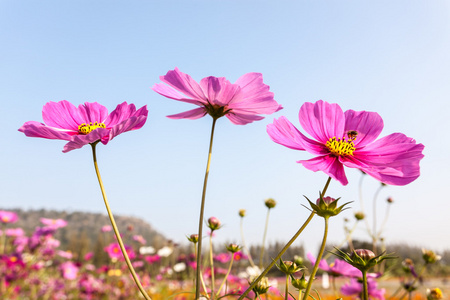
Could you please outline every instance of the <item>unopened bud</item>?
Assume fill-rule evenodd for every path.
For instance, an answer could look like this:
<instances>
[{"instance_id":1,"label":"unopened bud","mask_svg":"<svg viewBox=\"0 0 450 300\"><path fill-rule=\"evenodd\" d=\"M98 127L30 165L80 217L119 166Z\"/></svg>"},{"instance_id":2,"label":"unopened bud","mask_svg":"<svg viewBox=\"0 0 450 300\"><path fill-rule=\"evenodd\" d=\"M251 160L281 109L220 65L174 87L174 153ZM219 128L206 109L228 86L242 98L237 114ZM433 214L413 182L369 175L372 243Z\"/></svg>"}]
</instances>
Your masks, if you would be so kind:
<instances>
[{"instance_id":1,"label":"unopened bud","mask_svg":"<svg viewBox=\"0 0 450 300\"><path fill-rule=\"evenodd\" d=\"M253 292L258 295L261 295L267 293L268 289L270 288L269 284L268 279L267 277L263 277L255 286L253 289Z\"/></svg>"},{"instance_id":2,"label":"unopened bud","mask_svg":"<svg viewBox=\"0 0 450 300\"><path fill-rule=\"evenodd\" d=\"M241 247L236 244L230 244L226 247L229 252L234 253L238 252L241 248Z\"/></svg>"},{"instance_id":3,"label":"unopened bud","mask_svg":"<svg viewBox=\"0 0 450 300\"><path fill-rule=\"evenodd\" d=\"M357 254L360 258L361 258L366 261L368 261L373 258L375 257L375 255L371 250L365 249L357 249L353 251L352 258L356 257Z\"/></svg>"},{"instance_id":4,"label":"unopened bud","mask_svg":"<svg viewBox=\"0 0 450 300\"><path fill-rule=\"evenodd\" d=\"M188 240L193 243L196 244L198 241L198 234L191 234L189 238L188 236Z\"/></svg>"},{"instance_id":5,"label":"unopened bud","mask_svg":"<svg viewBox=\"0 0 450 300\"><path fill-rule=\"evenodd\" d=\"M437 255L431 250L422 249L423 254L423 258L427 264L428 263L431 264L436 262L440 260L441 258L441 256Z\"/></svg>"},{"instance_id":6,"label":"unopened bud","mask_svg":"<svg viewBox=\"0 0 450 300\"><path fill-rule=\"evenodd\" d=\"M390 204L391 204L395 201L390 197L388 197L386 201Z\"/></svg>"},{"instance_id":7,"label":"unopened bud","mask_svg":"<svg viewBox=\"0 0 450 300\"><path fill-rule=\"evenodd\" d=\"M265 200L265 204L268 209L274 208L276 205L277 204L275 200L271 198Z\"/></svg>"},{"instance_id":8,"label":"unopened bud","mask_svg":"<svg viewBox=\"0 0 450 300\"><path fill-rule=\"evenodd\" d=\"M241 217L245 217L246 213L246 210L244 209L240 209L239 212L239 216Z\"/></svg>"},{"instance_id":9,"label":"unopened bud","mask_svg":"<svg viewBox=\"0 0 450 300\"><path fill-rule=\"evenodd\" d=\"M215 217L210 217L208 220L208 227L213 231L219 229L221 224L219 220Z\"/></svg>"},{"instance_id":10,"label":"unopened bud","mask_svg":"<svg viewBox=\"0 0 450 300\"><path fill-rule=\"evenodd\" d=\"M357 220L359 221L364 219L365 218L365 214L362 212L356 212L354 215L356 219Z\"/></svg>"},{"instance_id":11,"label":"unopened bud","mask_svg":"<svg viewBox=\"0 0 450 300\"><path fill-rule=\"evenodd\" d=\"M302 277L298 279L296 279L292 278L291 283L293 286L299 290L303 290L306 289L307 285L307 280L305 278L304 274L302 274Z\"/></svg>"}]
</instances>

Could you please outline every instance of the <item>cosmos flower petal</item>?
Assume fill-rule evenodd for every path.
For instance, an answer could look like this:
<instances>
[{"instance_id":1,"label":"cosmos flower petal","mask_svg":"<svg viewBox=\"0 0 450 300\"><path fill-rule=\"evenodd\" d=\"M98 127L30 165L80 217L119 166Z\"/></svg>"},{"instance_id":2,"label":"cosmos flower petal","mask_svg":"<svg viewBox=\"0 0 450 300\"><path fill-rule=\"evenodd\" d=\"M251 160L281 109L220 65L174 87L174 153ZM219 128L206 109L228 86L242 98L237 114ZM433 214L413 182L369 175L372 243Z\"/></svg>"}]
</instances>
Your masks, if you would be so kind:
<instances>
[{"instance_id":1,"label":"cosmos flower petal","mask_svg":"<svg viewBox=\"0 0 450 300\"><path fill-rule=\"evenodd\" d=\"M218 77L211 76L204 78L200 81L200 85L207 99L209 104L222 106L226 106L230 101L233 97L237 90L238 86L233 86L227 79L223 77ZM233 91L232 93L228 92L223 91Z\"/></svg>"},{"instance_id":2,"label":"cosmos flower petal","mask_svg":"<svg viewBox=\"0 0 450 300\"><path fill-rule=\"evenodd\" d=\"M78 110L79 114L82 119L82 123L86 123L86 124L98 122L99 123L103 123L106 119L108 116L108 112L107 108L100 104L96 102L91 103L87 102L78 106Z\"/></svg>"},{"instance_id":3,"label":"cosmos flower petal","mask_svg":"<svg viewBox=\"0 0 450 300\"><path fill-rule=\"evenodd\" d=\"M165 76L160 76L160 80L165 83L182 93L193 99L202 100L205 105L207 103L207 99L203 92L203 91L199 84L188 75L182 72L177 68L173 69L175 70L168 71Z\"/></svg>"},{"instance_id":4,"label":"cosmos flower petal","mask_svg":"<svg viewBox=\"0 0 450 300\"><path fill-rule=\"evenodd\" d=\"M108 116L104 122L105 126L107 127L111 127L122 122L128 118L129 118L136 115L136 108L134 104L127 104L127 102L122 102L124 103L119 104ZM138 114L139 115L148 115L148 111L144 106Z\"/></svg>"},{"instance_id":5,"label":"cosmos flower petal","mask_svg":"<svg viewBox=\"0 0 450 300\"><path fill-rule=\"evenodd\" d=\"M296 162L303 164L302 165L306 168L310 170L315 172L322 171L332 178L338 181L343 185L347 185L348 181L345 174L343 166L337 157L332 156L328 156L319 156L309 160L301 160Z\"/></svg>"},{"instance_id":6,"label":"cosmos flower petal","mask_svg":"<svg viewBox=\"0 0 450 300\"><path fill-rule=\"evenodd\" d=\"M63 129L69 130L78 131L78 126L83 123L86 123L85 119L81 116L79 110L71 103L65 100L57 102L49 102L45 104L42 111L42 115L44 123L48 126Z\"/></svg>"},{"instance_id":7,"label":"cosmos flower petal","mask_svg":"<svg viewBox=\"0 0 450 300\"><path fill-rule=\"evenodd\" d=\"M233 124L238 125L244 125L256 121L264 119L264 117L256 115L249 114L233 113L235 112L226 114L226 116Z\"/></svg>"},{"instance_id":8,"label":"cosmos flower petal","mask_svg":"<svg viewBox=\"0 0 450 300\"><path fill-rule=\"evenodd\" d=\"M267 125L267 132L272 140L277 143L285 146L292 149L299 150L307 150L307 151L317 155L326 155L327 153L323 145L315 141L310 139L305 136L286 118L282 116L277 120L275 118L273 124Z\"/></svg>"},{"instance_id":9,"label":"cosmos flower petal","mask_svg":"<svg viewBox=\"0 0 450 300\"><path fill-rule=\"evenodd\" d=\"M199 108L198 108L184 112L177 114L167 116L168 118L175 119L197 119L202 117L206 115L206 111L205 108L201 107Z\"/></svg>"},{"instance_id":10,"label":"cosmos flower petal","mask_svg":"<svg viewBox=\"0 0 450 300\"><path fill-rule=\"evenodd\" d=\"M324 144L331 138L335 137L339 138L343 136L344 132L345 120L344 114L341 108L336 104L331 104L321 100L320 100L315 103L306 102L300 109L299 116L300 123L303 129L316 140Z\"/></svg>"},{"instance_id":11,"label":"cosmos flower petal","mask_svg":"<svg viewBox=\"0 0 450 300\"><path fill-rule=\"evenodd\" d=\"M357 131L357 136L354 143L356 147L363 147L368 144L374 141L379 135L383 129L383 121L381 117L378 113L374 112L358 111L349 110L344 113L345 115L345 132L353 130Z\"/></svg>"},{"instance_id":12,"label":"cosmos flower petal","mask_svg":"<svg viewBox=\"0 0 450 300\"><path fill-rule=\"evenodd\" d=\"M19 131L24 133L27 137L36 137L49 139L53 139L70 140L73 134L76 134L77 132L66 131L51 127L47 126L44 124L34 121L30 121L25 123L22 127L19 128Z\"/></svg>"},{"instance_id":13,"label":"cosmos flower petal","mask_svg":"<svg viewBox=\"0 0 450 300\"><path fill-rule=\"evenodd\" d=\"M128 118L122 122L112 127L109 133L109 139L102 138L101 142L104 144L108 144L106 143L111 140L116 136L122 133L129 131L138 129L142 127L145 123L147 116L148 115L142 115L140 116L135 116Z\"/></svg>"},{"instance_id":14,"label":"cosmos flower petal","mask_svg":"<svg viewBox=\"0 0 450 300\"><path fill-rule=\"evenodd\" d=\"M202 99L196 100L198 99L193 99L187 98L177 92L177 91L170 87L162 83L158 83L153 86L152 89L153 90L163 96L174 100L185 102L197 105L204 105L208 102Z\"/></svg>"},{"instance_id":15,"label":"cosmos flower petal","mask_svg":"<svg viewBox=\"0 0 450 300\"><path fill-rule=\"evenodd\" d=\"M73 136L71 141L66 144L63 149L63 152L66 153L72 150L81 148L85 145L93 143L99 140L101 140L106 136L109 141L109 130L104 128L98 128L86 135L77 135Z\"/></svg>"}]
</instances>

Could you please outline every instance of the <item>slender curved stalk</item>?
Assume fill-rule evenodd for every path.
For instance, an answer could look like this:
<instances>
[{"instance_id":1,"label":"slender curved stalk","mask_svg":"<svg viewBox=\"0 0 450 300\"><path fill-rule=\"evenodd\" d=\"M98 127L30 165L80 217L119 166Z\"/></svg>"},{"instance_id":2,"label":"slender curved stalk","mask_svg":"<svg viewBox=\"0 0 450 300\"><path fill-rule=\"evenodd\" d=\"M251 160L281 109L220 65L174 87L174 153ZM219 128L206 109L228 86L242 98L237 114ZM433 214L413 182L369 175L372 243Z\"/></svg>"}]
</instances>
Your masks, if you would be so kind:
<instances>
[{"instance_id":1,"label":"slender curved stalk","mask_svg":"<svg viewBox=\"0 0 450 300\"><path fill-rule=\"evenodd\" d=\"M220 292L223 286L227 280L228 277L231 271L234 260L234 253L232 253L230 264L226 274L217 292L217 297L219 297Z\"/></svg>"},{"instance_id":2,"label":"slender curved stalk","mask_svg":"<svg viewBox=\"0 0 450 300\"><path fill-rule=\"evenodd\" d=\"M312 271L310 275L303 299L304 300L308 298L310 290L311 290L312 284L314 280L315 275L319 267L319 264L322 258L325 249L328 232L328 229L329 217L324 217L325 225L324 234L321 246L319 252L319 253L316 259L316 262Z\"/></svg>"},{"instance_id":3,"label":"slender curved stalk","mask_svg":"<svg viewBox=\"0 0 450 300\"><path fill-rule=\"evenodd\" d=\"M198 247L196 280L196 294L195 299L199 299L200 295L200 288L201 266L202 244L202 234L203 226L204 210L206 195L207 182L208 180L210 165L212 151L214 131L217 118L213 118L210 141L209 150L206 169L205 174L203 187L201 204L199 220L198 243Z\"/></svg>"},{"instance_id":4,"label":"slender curved stalk","mask_svg":"<svg viewBox=\"0 0 450 300\"><path fill-rule=\"evenodd\" d=\"M278 254L259 276L255 279L247 289L238 299L238 300L242 300L268 272L275 264L281 257L284 253L292 244L298 237L307 226L314 216L316 212L311 212L310 216L308 218L300 228L288 242L282 249ZM331 181L331 177L329 177L322 191L322 196L325 196L325 194Z\"/></svg>"},{"instance_id":5,"label":"slender curved stalk","mask_svg":"<svg viewBox=\"0 0 450 300\"><path fill-rule=\"evenodd\" d=\"M270 212L271 209L269 207L267 212L265 226L263 237L261 249L260 253L259 264L259 268L262 269L263 265L263 258L265 246L265 242L268 228L268 224L269 220Z\"/></svg>"},{"instance_id":6,"label":"slender curved stalk","mask_svg":"<svg viewBox=\"0 0 450 300\"><path fill-rule=\"evenodd\" d=\"M91 144L92 147L93 159L95 170L99 183L101 191L109 218L121 250L124 257L127 265L132 276L137 286L142 294L146 300L151 300L150 296L146 292L141 284L135 271L133 267L126 251L113 215L110 208L106 195L102 180L100 174L97 162L96 153L96 146L97 142Z\"/></svg>"},{"instance_id":7,"label":"slender curved stalk","mask_svg":"<svg viewBox=\"0 0 450 300\"><path fill-rule=\"evenodd\" d=\"M241 216L240 227L241 235L242 245L244 249L247 254L249 262L252 267L255 267L255 265L251 256L251 254L249 250L246 245L244 237L243 224L243 219Z\"/></svg>"}]
</instances>

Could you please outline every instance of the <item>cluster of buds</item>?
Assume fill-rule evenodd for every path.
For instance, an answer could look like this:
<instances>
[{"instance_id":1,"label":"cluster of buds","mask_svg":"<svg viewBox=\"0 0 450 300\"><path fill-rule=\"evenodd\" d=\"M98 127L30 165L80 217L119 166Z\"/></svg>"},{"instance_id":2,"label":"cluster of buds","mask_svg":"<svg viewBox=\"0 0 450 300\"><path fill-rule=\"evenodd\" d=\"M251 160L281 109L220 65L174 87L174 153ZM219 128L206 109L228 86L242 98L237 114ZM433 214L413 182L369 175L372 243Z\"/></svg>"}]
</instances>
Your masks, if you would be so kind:
<instances>
[{"instance_id":1,"label":"cluster of buds","mask_svg":"<svg viewBox=\"0 0 450 300\"><path fill-rule=\"evenodd\" d=\"M423 256L422 254L422 256L424 260L427 264L432 264L440 260L441 258L442 257L436 254L431 250L422 249Z\"/></svg>"},{"instance_id":2,"label":"cluster of buds","mask_svg":"<svg viewBox=\"0 0 450 300\"><path fill-rule=\"evenodd\" d=\"M354 250L351 254L346 253L339 249L335 248L338 252L333 254L337 256L364 273L365 272L376 265L380 264L383 261L387 259L391 259L398 258L390 255L384 255L384 252L376 257L372 251L365 249L358 249Z\"/></svg>"},{"instance_id":3,"label":"cluster of buds","mask_svg":"<svg viewBox=\"0 0 450 300\"><path fill-rule=\"evenodd\" d=\"M302 268L302 267L297 265L295 262L289 261L283 261L281 258L280 261L279 265L277 264L278 269L284 273L284 274L289 275L293 274L301 270Z\"/></svg>"},{"instance_id":4,"label":"cluster of buds","mask_svg":"<svg viewBox=\"0 0 450 300\"><path fill-rule=\"evenodd\" d=\"M221 224L219 220L215 217L211 217L208 219L208 223L207 226L212 230L210 231L218 230L221 226Z\"/></svg>"},{"instance_id":5,"label":"cluster of buds","mask_svg":"<svg viewBox=\"0 0 450 300\"><path fill-rule=\"evenodd\" d=\"M325 197L320 193L318 198L315 204L309 200L305 195L305 197L308 201L313 211L318 215L325 218L330 218L328 217L334 216L340 213L349 202L344 204L344 205L337 207L337 203L340 198L336 199L335 199L331 197Z\"/></svg>"},{"instance_id":6,"label":"cluster of buds","mask_svg":"<svg viewBox=\"0 0 450 300\"><path fill-rule=\"evenodd\" d=\"M234 253L238 252L241 248L241 247L236 244L229 244L226 248L229 252Z\"/></svg>"}]
</instances>

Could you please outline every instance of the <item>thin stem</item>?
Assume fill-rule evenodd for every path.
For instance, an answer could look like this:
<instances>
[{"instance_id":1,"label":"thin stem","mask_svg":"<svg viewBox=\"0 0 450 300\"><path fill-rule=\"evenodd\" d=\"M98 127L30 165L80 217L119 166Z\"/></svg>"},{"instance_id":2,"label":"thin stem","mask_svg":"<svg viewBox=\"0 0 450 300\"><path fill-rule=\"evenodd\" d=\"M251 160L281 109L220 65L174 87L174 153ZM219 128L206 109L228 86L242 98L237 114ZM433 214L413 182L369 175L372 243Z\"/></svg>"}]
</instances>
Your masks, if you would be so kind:
<instances>
[{"instance_id":1,"label":"thin stem","mask_svg":"<svg viewBox=\"0 0 450 300\"><path fill-rule=\"evenodd\" d=\"M265 226L263 237L261 249L260 253L259 264L260 269L262 269L263 265L263 258L265 246L265 242L268 228L268 224L269 220L270 212L271 209L269 207L267 212Z\"/></svg>"},{"instance_id":2,"label":"thin stem","mask_svg":"<svg viewBox=\"0 0 450 300\"><path fill-rule=\"evenodd\" d=\"M241 236L242 244L244 249L247 254L249 262L252 267L255 267L255 265L251 256L251 254L249 250L246 245L244 238L243 223L243 217L241 217L240 226Z\"/></svg>"},{"instance_id":3,"label":"thin stem","mask_svg":"<svg viewBox=\"0 0 450 300\"><path fill-rule=\"evenodd\" d=\"M135 282L145 299L151 300L150 296L146 292L141 284L135 271L132 265L127 253L120 235L120 233L116 224L108 202L103 184L100 174L97 162L96 153L96 146L97 142L91 144L92 147L93 159L95 170L99 183L101 191L109 218L121 250L124 257L127 265L132 276Z\"/></svg>"},{"instance_id":4,"label":"thin stem","mask_svg":"<svg viewBox=\"0 0 450 300\"><path fill-rule=\"evenodd\" d=\"M307 299L313 283L315 275L319 267L319 264L322 258L325 249L328 232L328 225L329 217L324 217L325 225L324 234L321 246L319 252L319 253L316 259L316 262L312 271L310 275L303 299L303 300Z\"/></svg>"},{"instance_id":5,"label":"thin stem","mask_svg":"<svg viewBox=\"0 0 450 300\"><path fill-rule=\"evenodd\" d=\"M376 201L380 192L384 185L380 185L380 187L376 190L373 201L373 228L372 233L373 247L373 251L376 256L377 254L377 240L378 240L376 224L377 219L376 214Z\"/></svg>"},{"instance_id":6,"label":"thin stem","mask_svg":"<svg viewBox=\"0 0 450 300\"><path fill-rule=\"evenodd\" d=\"M362 270L363 280L363 294L364 300L369 300L368 291L367 274L367 270Z\"/></svg>"},{"instance_id":7,"label":"thin stem","mask_svg":"<svg viewBox=\"0 0 450 300\"><path fill-rule=\"evenodd\" d=\"M214 265L213 250L212 239L213 231L211 231L210 240L209 238L210 254L210 260L211 278L211 299L214 300L215 279L214 269Z\"/></svg>"},{"instance_id":8,"label":"thin stem","mask_svg":"<svg viewBox=\"0 0 450 300\"><path fill-rule=\"evenodd\" d=\"M217 292L217 295L218 297L223 286L227 280L228 277L231 271L234 260L234 253L232 253L230 264L226 274L221 285L220 286Z\"/></svg>"},{"instance_id":9,"label":"thin stem","mask_svg":"<svg viewBox=\"0 0 450 300\"><path fill-rule=\"evenodd\" d=\"M197 261L196 284L196 294L195 299L199 299L200 295L200 288L201 266L202 244L202 234L203 226L204 210L206 194L207 183L208 179L211 157L213 142L214 131L217 118L213 118L210 141L209 150L206 169L205 174L203 187L201 204L199 220L198 241Z\"/></svg>"},{"instance_id":10,"label":"thin stem","mask_svg":"<svg viewBox=\"0 0 450 300\"><path fill-rule=\"evenodd\" d=\"M200 279L202 286L203 289L205 293L207 293L207 289L202 276L201 275ZM195 243L194 246L194 257L197 258L197 247ZM194 285L195 283L195 278L194 280Z\"/></svg>"},{"instance_id":11,"label":"thin stem","mask_svg":"<svg viewBox=\"0 0 450 300\"><path fill-rule=\"evenodd\" d=\"M285 290L285 300L288 300L288 296L289 282L289 275L286 275L286 279Z\"/></svg>"},{"instance_id":12,"label":"thin stem","mask_svg":"<svg viewBox=\"0 0 450 300\"><path fill-rule=\"evenodd\" d=\"M310 216L308 218L305 222L300 228L288 242L282 249L278 254L259 276L257 277L247 289L238 299L238 300L242 300L256 285L268 272L275 264L281 257L284 253L292 244L307 226L314 216L316 212L311 212ZM331 177L329 177L324 187L322 192L322 196L325 196L325 194L331 181Z\"/></svg>"}]
</instances>

